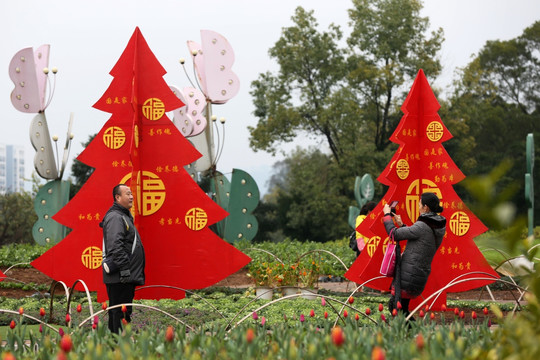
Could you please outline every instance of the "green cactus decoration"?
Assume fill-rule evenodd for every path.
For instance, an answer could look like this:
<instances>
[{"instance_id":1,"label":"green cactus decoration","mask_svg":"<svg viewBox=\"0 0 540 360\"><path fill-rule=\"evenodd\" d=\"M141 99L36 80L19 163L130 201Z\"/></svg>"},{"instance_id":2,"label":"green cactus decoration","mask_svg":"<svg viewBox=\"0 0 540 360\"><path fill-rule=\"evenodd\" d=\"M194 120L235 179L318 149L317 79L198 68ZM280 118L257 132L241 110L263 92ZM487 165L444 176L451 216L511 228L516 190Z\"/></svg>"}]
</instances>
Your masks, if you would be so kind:
<instances>
[{"instance_id":1,"label":"green cactus decoration","mask_svg":"<svg viewBox=\"0 0 540 360\"><path fill-rule=\"evenodd\" d=\"M221 172L215 171L213 175L210 179L210 188L212 192L212 196L213 200L217 203L224 209L228 212L229 204L229 200L231 185L228 179ZM218 235L222 238L224 237L226 221L226 218L216 224L214 229Z\"/></svg>"},{"instance_id":2,"label":"green cactus decoration","mask_svg":"<svg viewBox=\"0 0 540 360\"><path fill-rule=\"evenodd\" d=\"M372 179L369 174L364 174L361 179L358 175L355 180L354 191L355 198L359 207L353 206L349 206L349 213L348 222L351 227L355 230L356 219L359 214L361 209L363 205L372 200L374 196L374 184Z\"/></svg>"},{"instance_id":3,"label":"green cactus decoration","mask_svg":"<svg viewBox=\"0 0 540 360\"><path fill-rule=\"evenodd\" d=\"M254 238L258 230L258 221L252 213L258 205L260 195L258 187L255 181L247 172L237 169L233 169L231 180L230 182L224 175L216 171L210 180L210 188L212 192L214 200L224 209L229 212L228 216L216 225L215 229L218 235L229 242L234 242L244 238L250 241Z\"/></svg>"},{"instance_id":4,"label":"green cactus decoration","mask_svg":"<svg viewBox=\"0 0 540 360\"><path fill-rule=\"evenodd\" d=\"M68 203L69 197L70 182L58 179L48 182L42 186L36 195L34 202L34 208L38 218L33 227L33 237L36 242L41 245L57 244L66 236L67 228L53 220L52 216L56 214L60 209Z\"/></svg>"}]
</instances>

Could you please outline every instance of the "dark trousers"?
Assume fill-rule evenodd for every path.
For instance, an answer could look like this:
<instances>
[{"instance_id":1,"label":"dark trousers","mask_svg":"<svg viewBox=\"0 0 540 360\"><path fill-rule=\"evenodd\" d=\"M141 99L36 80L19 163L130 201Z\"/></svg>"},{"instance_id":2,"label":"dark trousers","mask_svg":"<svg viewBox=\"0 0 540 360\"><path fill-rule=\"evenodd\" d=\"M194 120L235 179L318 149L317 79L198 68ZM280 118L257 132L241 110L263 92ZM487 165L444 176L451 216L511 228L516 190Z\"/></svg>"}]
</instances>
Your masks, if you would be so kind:
<instances>
[{"instance_id":1,"label":"dark trousers","mask_svg":"<svg viewBox=\"0 0 540 360\"><path fill-rule=\"evenodd\" d=\"M133 301L135 290L135 284L130 284L117 283L113 284L106 284L106 287L109 300L109 306L112 306L122 304L132 303ZM123 314L121 307L109 310L109 319L108 326L111 332L118 334L121 328L122 319L125 318L127 322L131 321L132 306L127 306L127 311Z\"/></svg>"},{"instance_id":2,"label":"dark trousers","mask_svg":"<svg viewBox=\"0 0 540 360\"><path fill-rule=\"evenodd\" d=\"M405 316L408 316L410 313L409 308L409 304L411 299L405 298L401 298L400 301L402 308L400 311L404 313ZM388 307L390 312L392 313L393 309L396 308L395 296L393 295L392 295L389 301L389 305Z\"/></svg>"}]
</instances>

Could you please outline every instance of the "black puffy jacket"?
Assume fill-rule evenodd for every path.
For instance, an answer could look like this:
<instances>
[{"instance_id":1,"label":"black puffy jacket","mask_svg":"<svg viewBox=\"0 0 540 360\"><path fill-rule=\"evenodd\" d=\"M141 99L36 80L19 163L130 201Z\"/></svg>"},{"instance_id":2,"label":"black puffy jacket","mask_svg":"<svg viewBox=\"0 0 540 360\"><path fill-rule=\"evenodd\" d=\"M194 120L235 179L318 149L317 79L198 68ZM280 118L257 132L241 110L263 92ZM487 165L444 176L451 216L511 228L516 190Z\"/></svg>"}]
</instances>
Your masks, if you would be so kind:
<instances>
[{"instance_id":1,"label":"black puffy jacket","mask_svg":"<svg viewBox=\"0 0 540 360\"><path fill-rule=\"evenodd\" d=\"M426 284L431 271L431 263L435 255L437 250L441 244L446 230L446 219L442 216L432 212L421 214L416 222L411 226L403 226L394 230L394 240L398 241L408 240L405 249L401 255L400 272L401 286L401 290L407 292L411 297L415 297L421 294ZM391 229L395 227L393 220L384 218L384 224L387 232L390 234Z\"/></svg>"},{"instance_id":2,"label":"black puffy jacket","mask_svg":"<svg viewBox=\"0 0 540 360\"><path fill-rule=\"evenodd\" d=\"M120 271L130 269L130 278L129 283L137 285L144 285L145 281L145 275L144 271L145 265L145 258L144 249L137 230L134 225L132 216L129 210L116 203L114 203L108 211L100 225L103 229L103 233L106 257L113 260L120 270L112 274L108 274L103 269L103 280L105 284L109 284L120 283ZM133 241L137 241L133 253L132 252Z\"/></svg>"}]
</instances>

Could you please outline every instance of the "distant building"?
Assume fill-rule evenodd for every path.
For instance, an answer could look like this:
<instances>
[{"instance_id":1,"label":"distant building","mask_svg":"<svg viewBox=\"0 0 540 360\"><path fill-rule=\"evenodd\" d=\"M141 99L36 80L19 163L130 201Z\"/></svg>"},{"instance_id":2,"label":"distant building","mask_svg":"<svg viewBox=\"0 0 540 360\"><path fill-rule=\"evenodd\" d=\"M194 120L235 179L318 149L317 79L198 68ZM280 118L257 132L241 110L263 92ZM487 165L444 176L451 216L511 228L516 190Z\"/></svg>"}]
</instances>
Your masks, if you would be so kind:
<instances>
[{"instance_id":1,"label":"distant building","mask_svg":"<svg viewBox=\"0 0 540 360\"><path fill-rule=\"evenodd\" d=\"M0 144L0 194L4 194L8 192L24 192L24 187L25 164L24 161L24 146Z\"/></svg>"}]
</instances>

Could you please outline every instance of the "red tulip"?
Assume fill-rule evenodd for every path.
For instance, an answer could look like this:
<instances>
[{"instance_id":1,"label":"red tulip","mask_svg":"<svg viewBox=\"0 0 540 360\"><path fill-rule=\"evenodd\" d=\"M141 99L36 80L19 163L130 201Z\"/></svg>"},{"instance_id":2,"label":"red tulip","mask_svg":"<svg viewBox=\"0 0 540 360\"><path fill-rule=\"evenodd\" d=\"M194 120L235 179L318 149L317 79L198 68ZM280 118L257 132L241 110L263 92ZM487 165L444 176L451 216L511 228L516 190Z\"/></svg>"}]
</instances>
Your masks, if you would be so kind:
<instances>
[{"instance_id":1,"label":"red tulip","mask_svg":"<svg viewBox=\"0 0 540 360\"><path fill-rule=\"evenodd\" d=\"M386 322L386 318L384 314L381 314L381 320L385 322Z\"/></svg>"},{"instance_id":2,"label":"red tulip","mask_svg":"<svg viewBox=\"0 0 540 360\"><path fill-rule=\"evenodd\" d=\"M68 323L72 320L71 319L69 312L67 315L66 313L65 319L66 323Z\"/></svg>"},{"instance_id":3,"label":"red tulip","mask_svg":"<svg viewBox=\"0 0 540 360\"><path fill-rule=\"evenodd\" d=\"M324 314L324 318L327 319L328 317L328 312L325 311Z\"/></svg>"},{"instance_id":4,"label":"red tulip","mask_svg":"<svg viewBox=\"0 0 540 360\"><path fill-rule=\"evenodd\" d=\"M126 305L122 305L121 308L122 313L126 313L127 312L127 308Z\"/></svg>"},{"instance_id":5,"label":"red tulip","mask_svg":"<svg viewBox=\"0 0 540 360\"><path fill-rule=\"evenodd\" d=\"M305 320L305 316L302 314L301 314L299 319L301 323L302 321L302 324Z\"/></svg>"},{"instance_id":6,"label":"red tulip","mask_svg":"<svg viewBox=\"0 0 540 360\"><path fill-rule=\"evenodd\" d=\"M477 315L475 311L472 311L471 316L473 320L476 320L477 319Z\"/></svg>"},{"instance_id":7,"label":"red tulip","mask_svg":"<svg viewBox=\"0 0 540 360\"><path fill-rule=\"evenodd\" d=\"M371 313L371 312L370 308L366 308L365 312L367 316L368 314L368 317Z\"/></svg>"},{"instance_id":8,"label":"red tulip","mask_svg":"<svg viewBox=\"0 0 540 360\"><path fill-rule=\"evenodd\" d=\"M16 360L15 356L11 353L10 352L6 352L6 354L5 352L2 358L2 360Z\"/></svg>"},{"instance_id":9,"label":"red tulip","mask_svg":"<svg viewBox=\"0 0 540 360\"><path fill-rule=\"evenodd\" d=\"M108 303L104 302L102 304L102 310L107 310L107 304Z\"/></svg>"},{"instance_id":10,"label":"red tulip","mask_svg":"<svg viewBox=\"0 0 540 360\"><path fill-rule=\"evenodd\" d=\"M73 346L72 340L69 334L63 335L60 341L60 347L65 353L69 353L72 350Z\"/></svg>"},{"instance_id":11,"label":"red tulip","mask_svg":"<svg viewBox=\"0 0 540 360\"><path fill-rule=\"evenodd\" d=\"M447 312L447 308L446 304L442 304L441 309L441 311L445 312L446 310Z\"/></svg>"},{"instance_id":12,"label":"red tulip","mask_svg":"<svg viewBox=\"0 0 540 360\"><path fill-rule=\"evenodd\" d=\"M343 311L343 315L346 319L348 317L348 313L347 310L345 310Z\"/></svg>"},{"instance_id":13,"label":"red tulip","mask_svg":"<svg viewBox=\"0 0 540 360\"><path fill-rule=\"evenodd\" d=\"M252 343L253 339L254 341L255 335L254 330L250 328L248 328L246 332L246 340L248 343Z\"/></svg>"},{"instance_id":14,"label":"red tulip","mask_svg":"<svg viewBox=\"0 0 540 360\"><path fill-rule=\"evenodd\" d=\"M351 304L355 303L354 302L354 299L351 295L348 299L348 303Z\"/></svg>"},{"instance_id":15,"label":"red tulip","mask_svg":"<svg viewBox=\"0 0 540 360\"><path fill-rule=\"evenodd\" d=\"M355 316L355 320L358 321L359 319L360 318L358 313L356 313Z\"/></svg>"},{"instance_id":16,"label":"red tulip","mask_svg":"<svg viewBox=\"0 0 540 360\"><path fill-rule=\"evenodd\" d=\"M426 304L424 309L425 309L426 312L430 311L429 310L429 305Z\"/></svg>"},{"instance_id":17,"label":"red tulip","mask_svg":"<svg viewBox=\"0 0 540 360\"><path fill-rule=\"evenodd\" d=\"M386 359L384 350L378 346L375 346L372 351L371 355L371 359L374 360L384 360Z\"/></svg>"},{"instance_id":18,"label":"red tulip","mask_svg":"<svg viewBox=\"0 0 540 360\"><path fill-rule=\"evenodd\" d=\"M92 329L95 330L97 329L97 324L95 323L93 324L92 325Z\"/></svg>"},{"instance_id":19,"label":"red tulip","mask_svg":"<svg viewBox=\"0 0 540 360\"><path fill-rule=\"evenodd\" d=\"M332 341L336 346L340 347L345 341L345 336L343 331L339 326L337 326L333 328L332 327L331 336Z\"/></svg>"},{"instance_id":20,"label":"red tulip","mask_svg":"<svg viewBox=\"0 0 540 360\"><path fill-rule=\"evenodd\" d=\"M10 328L13 329L16 327L16 323L13 319L10 323Z\"/></svg>"},{"instance_id":21,"label":"red tulip","mask_svg":"<svg viewBox=\"0 0 540 360\"><path fill-rule=\"evenodd\" d=\"M311 309L310 312L309 316L312 317L316 316L315 315L315 313L313 309Z\"/></svg>"},{"instance_id":22,"label":"red tulip","mask_svg":"<svg viewBox=\"0 0 540 360\"><path fill-rule=\"evenodd\" d=\"M392 315L393 317L397 316L397 309L394 308L392 311Z\"/></svg>"},{"instance_id":23,"label":"red tulip","mask_svg":"<svg viewBox=\"0 0 540 360\"><path fill-rule=\"evenodd\" d=\"M165 336L165 340L168 342L172 342L174 338L175 334L174 335L174 330L172 326L168 326L166 330Z\"/></svg>"},{"instance_id":24,"label":"red tulip","mask_svg":"<svg viewBox=\"0 0 540 360\"><path fill-rule=\"evenodd\" d=\"M400 301L398 301L397 304L397 309L401 310L402 309L402 305Z\"/></svg>"},{"instance_id":25,"label":"red tulip","mask_svg":"<svg viewBox=\"0 0 540 360\"><path fill-rule=\"evenodd\" d=\"M464 319L465 318L465 314L463 310L462 310L459 315L461 319Z\"/></svg>"},{"instance_id":26,"label":"red tulip","mask_svg":"<svg viewBox=\"0 0 540 360\"><path fill-rule=\"evenodd\" d=\"M46 312L45 314L45 310L42 306L42 308L40 308L40 315L41 317L45 316Z\"/></svg>"},{"instance_id":27,"label":"red tulip","mask_svg":"<svg viewBox=\"0 0 540 360\"><path fill-rule=\"evenodd\" d=\"M39 327L39 332L42 333L43 331L43 324L40 324Z\"/></svg>"},{"instance_id":28,"label":"red tulip","mask_svg":"<svg viewBox=\"0 0 540 360\"><path fill-rule=\"evenodd\" d=\"M430 314L430 319L433 320L435 319L435 315L432 311Z\"/></svg>"},{"instance_id":29,"label":"red tulip","mask_svg":"<svg viewBox=\"0 0 540 360\"><path fill-rule=\"evenodd\" d=\"M420 318L423 318L425 315L424 311L422 310L420 310L419 314Z\"/></svg>"},{"instance_id":30,"label":"red tulip","mask_svg":"<svg viewBox=\"0 0 540 360\"><path fill-rule=\"evenodd\" d=\"M417 335L416 340L416 345L417 349L421 351L424 348L425 344L424 338L422 334L421 333Z\"/></svg>"},{"instance_id":31,"label":"red tulip","mask_svg":"<svg viewBox=\"0 0 540 360\"><path fill-rule=\"evenodd\" d=\"M122 323L123 325L127 325L128 323L128 321L124 318L122 318Z\"/></svg>"},{"instance_id":32,"label":"red tulip","mask_svg":"<svg viewBox=\"0 0 540 360\"><path fill-rule=\"evenodd\" d=\"M379 311L382 312L384 308L382 303L380 303L378 307Z\"/></svg>"},{"instance_id":33,"label":"red tulip","mask_svg":"<svg viewBox=\"0 0 540 360\"><path fill-rule=\"evenodd\" d=\"M64 332L62 328L60 327L58 330L58 332L61 338L62 337L64 336Z\"/></svg>"},{"instance_id":34,"label":"red tulip","mask_svg":"<svg viewBox=\"0 0 540 360\"><path fill-rule=\"evenodd\" d=\"M252 315L253 320L258 320L258 316L256 312L253 312Z\"/></svg>"},{"instance_id":35,"label":"red tulip","mask_svg":"<svg viewBox=\"0 0 540 360\"><path fill-rule=\"evenodd\" d=\"M24 311L23 307L20 307L18 311L19 313L19 315L23 315Z\"/></svg>"},{"instance_id":36,"label":"red tulip","mask_svg":"<svg viewBox=\"0 0 540 360\"><path fill-rule=\"evenodd\" d=\"M82 305L80 304L78 304L76 308L76 310L79 314L82 310Z\"/></svg>"},{"instance_id":37,"label":"red tulip","mask_svg":"<svg viewBox=\"0 0 540 360\"><path fill-rule=\"evenodd\" d=\"M459 314L459 309L456 307L454 310L454 313L457 317Z\"/></svg>"},{"instance_id":38,"label":"red tulip","mask_svg":"<svg viewBox=\"0 0 540 360\"><path fill-rule=\"evenodd\" d=\"M488 315L489 311L488 313L488 308L486 307L484 307L483 311L484 315Z\"/></svg>"}]
</instances>

